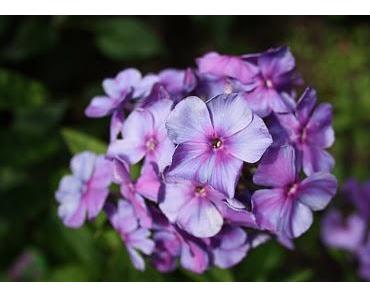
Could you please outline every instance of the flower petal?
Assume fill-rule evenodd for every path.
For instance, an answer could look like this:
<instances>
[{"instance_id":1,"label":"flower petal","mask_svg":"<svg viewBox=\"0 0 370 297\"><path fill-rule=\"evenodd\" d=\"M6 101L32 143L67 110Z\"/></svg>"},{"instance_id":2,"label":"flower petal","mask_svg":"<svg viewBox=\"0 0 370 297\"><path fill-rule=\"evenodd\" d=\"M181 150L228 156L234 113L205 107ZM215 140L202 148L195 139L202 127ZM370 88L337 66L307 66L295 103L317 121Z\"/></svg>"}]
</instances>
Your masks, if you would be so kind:
<instances>
[{"instance_id":1,"label":"flower petal","mask_svg":"<svg viewBox=\"0 0 370 297\"><path fill-rule=\"evenodd\" d=\"M326 151L320 148L312 146L303 146L303 169L306 175L310 175L315 172L331 172L334 166L335 162L333 157Z\"/></svg>"},{"instance_id":2,"label":"flower petal","mask_svg":"<svg viewBox=\"0 0 370 297\"><path fill-rule=\"evenodd\" d=\"M295 181L297 175L295 163L295 149L291 146L284 146L276 148L270 148L263 157L260 164L257 169L253 177L253 182L258 185L273 187L277 187L281 188Z\"/></svg>"},{"instance_id":3,"label":"flower petal","mask_svg":"<svg viewBox=\"0 0 370 297\"><path fill-rule=\"evenodd\" d=\"M90 103L85 110L85 115L88 117L97 118L106 116L112 113L113 110L118 106L120 102L105 96L97 96L92 99Z\"/></svg>"},{"instance_id":4,"label":"flower petal","mask_svg":"<svg viewBox=\"0 0 370 297\"><path fill-rule=\"evenodd\" d=\"M337 181L335 177L329 173L325 173L319 172L311 175L305 179L300 183L299 190L299 201L309 207L313 210L321 210L325 208L335 194L337 189Z\"/></svg>"},{"instance_id":5,"label":"flower petal","mask_svg":"<svg viewBox=\"0 0 370 297\"><path fill-rule=\"evenodd\" d=\"M76 177L77 177L83 181L88 181L93 173L95 163L97 156L93 153L88 151L77 154L73 157L70 164L71 170Z\"/></svg>"},{"instance_id":6,"label":"flower petal","mask_svg":"<svg viewBox=\"0 0 370 297\"><path fill-rule=\"evenodd\" d=\"M175 143L178 144L189 141L198 142L204 142L205 138L205 135L209 134L212 129L211 119L206 105L200 98L193 96L184 99L177 104L170 114L167 121L166 126L169 138Z\"/></svg>"},{"instance_id":7,"label":"flower petal","mask_svg":"<svg viewBox=\"0 0 370 297\"><path fill-rule=\"evenodd\" d=\"M239 132L228 138L225 142L225 146L227 146L229 150L230 154L239 159L249 163L254 163L258 161L262 156L266 150L272 143L272 138L268 131L267 127L261 118L256 115L254 115L252 122L245 128Z\"/></svg>"}]
</instances>

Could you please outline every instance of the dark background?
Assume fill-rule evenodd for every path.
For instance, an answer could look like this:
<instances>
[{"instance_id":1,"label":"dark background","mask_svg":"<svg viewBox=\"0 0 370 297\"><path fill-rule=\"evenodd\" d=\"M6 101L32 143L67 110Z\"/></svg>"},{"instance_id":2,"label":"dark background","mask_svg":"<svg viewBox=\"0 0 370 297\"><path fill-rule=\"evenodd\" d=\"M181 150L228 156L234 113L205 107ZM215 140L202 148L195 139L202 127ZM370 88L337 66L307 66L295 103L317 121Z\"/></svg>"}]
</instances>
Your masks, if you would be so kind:
<instances>
[{"instance_id":1,"label":"dark background","mask_svg":"<svg viewBox=\"0 0 370 297\"><path fill-rule=\"evenodd\" d=\"M333 103L336 143L331 150L336 160L335 174L341 182L352 175L362 180L369 178L370 76L370 21L368 17L345 17L341 16L323 17L258 17L254 16L224 17L74 17L64 16L42 17L0 17L0 271L0 280L91 281L190 281L194 280L223 281L233 280L240 281L340 281L357 280L356 263L348 254L325 249L319 238L320 214L315 214L315 223L309 231L296 241L296 249L290 252L273 241L252 251L241 264L230 270L214 269L200 276L180 270L170 274L160 274L150 267L143 273L134 270L118 237L113 230L106 228L102 217L78 230L71 230L64 227L56 215L54 192L62 175L67 172L71 153L88 148L100 149L108 138L108 119L85 119L83 110L93 96L102 93L101 82L105 77L112 77L123 68L135 67L144 72L156 72L163 68L194 66L194 59L211 50L234 54L261 51L284 44L290 47L297 59L298 70L303 74L306 84L317 88L319 100ZM339 197L333 204L341 202Z\"/></svg>"}]
</instances>

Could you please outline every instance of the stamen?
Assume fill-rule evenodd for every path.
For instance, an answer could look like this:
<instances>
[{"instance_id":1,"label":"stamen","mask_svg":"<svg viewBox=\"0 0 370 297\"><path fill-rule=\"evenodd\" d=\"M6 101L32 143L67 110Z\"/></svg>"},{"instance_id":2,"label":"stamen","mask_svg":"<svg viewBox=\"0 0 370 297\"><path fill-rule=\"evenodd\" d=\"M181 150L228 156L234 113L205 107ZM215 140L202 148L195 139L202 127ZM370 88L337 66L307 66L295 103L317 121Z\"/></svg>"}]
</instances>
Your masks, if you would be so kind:
<instances>
[{"instance_id":1,"label":"stamen","mask_svg":"<svg viewBox=\"0 0 370 297\"><path fill-rule=\"evenodd\" d=\"M271 80L267 79L265 82L265 83L268 89L269 88L273 88L273 84Z\"/></svg>"},{"instance_id":2,"label":"stamen","mask_svg":"<svg viewBox=\"0 0 370 297\"><path fill-rule=\"evenodd\" d=\"M219 149L222 145L223 144L221 139L217 138L215 139L213 139L212 142L212 147L215 149Z\"/></svg>"}]
</instances>

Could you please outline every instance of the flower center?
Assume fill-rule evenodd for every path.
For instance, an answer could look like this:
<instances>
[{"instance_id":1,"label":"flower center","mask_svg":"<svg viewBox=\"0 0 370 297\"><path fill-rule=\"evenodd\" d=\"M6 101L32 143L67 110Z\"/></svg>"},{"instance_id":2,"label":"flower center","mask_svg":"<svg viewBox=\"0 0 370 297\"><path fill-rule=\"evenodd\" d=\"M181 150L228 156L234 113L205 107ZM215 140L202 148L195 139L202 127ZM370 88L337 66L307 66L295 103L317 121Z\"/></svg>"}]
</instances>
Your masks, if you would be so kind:
<instances>
[{"instance_id":1,"label":"flower center","mask_svg":"<svg viewBox=\"0 0 370 297\"><path fill-rule=\"evenodd\" d=\"M156 149L157 143L156 139L153 137L149 138L146 142L146 148L150 151L154 151Z\"/></svg>"},{"instance_id":2,"label":"flower center","mask_svg":"<svg viewBox=\"0 0 370 297\"><path fill-rule=\"evenodd\" d=\"M221 148L223 144L222 140L218 138L216 138L211 141L212 148L217 149Z\"/></svg>"},{"instance_id":3,"label":"flower center","mask_svg":"<svg viewBox=\"0 0 370 297\"><path fill-rule=\"evenodd\" d=\"M204 197L206 194L206 190L204 186L197 186L195 189L195 194L196 192L197 196Z\"/></svg>"},{"instance_id":4,"label":"flower center","mask_svg":"<svg viewBox=\"0 0 370 297\"><path fill-rule=\"evenodd\" d=\"M296 183L295 183L289 187L287 193L288 197L290 197L295 196L298 191L299 185Z\"/></svg>"},{"instance_id":5,"label":"flower center","mask_svg":"<svg viewBox=\"0 0 370 297\"><path fill-rule=\"evenodd\" d=\"M273 88L273 84L271 80L270 79L266 79L265 82L267 88Z\"/></svg>"},{"instance_id":6,"label":"flower center","mask_svg":"<svg viewBox=\"0 0 370 297\"><path fill-rule=\"evenodd\" d=\"M224 88L224 93L227 94L231 94L233 92L233 88L231 84L232 83L227 82Z\"/></svg>"}]
</instances>

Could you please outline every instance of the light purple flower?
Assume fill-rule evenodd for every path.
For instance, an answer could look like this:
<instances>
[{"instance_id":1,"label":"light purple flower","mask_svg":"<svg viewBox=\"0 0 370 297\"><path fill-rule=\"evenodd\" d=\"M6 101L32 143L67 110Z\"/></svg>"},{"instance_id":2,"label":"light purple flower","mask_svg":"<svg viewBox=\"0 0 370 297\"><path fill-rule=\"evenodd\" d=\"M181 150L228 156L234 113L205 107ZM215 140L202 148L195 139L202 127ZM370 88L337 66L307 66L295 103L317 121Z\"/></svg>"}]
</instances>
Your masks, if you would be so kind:
<instances>
[{"instance_id":1,"label":"light purple flower","mask_svg":"<svg viewBox=\"0 0 370 297\"><path fill-rule=\"evenodd\" d=\"M295 71L295 60L290 50L286 47L279 47L281 48L271 49L261 54L245 56L245 60L256 65L259 69L259 73L254 79L254 84L255 88L251 92L244 94L252 110L262 117L269 115L273 111L276 113L289 112L289 96L292 92L292 86L299 85L303 82L300 77Z\"/></svg>"},{"instance_id":2,"label":"light purple flower","mask_svg":"<svg viewBox=\"0 0 370 297\"><path fill-rule=\"evenodd\" d=\"M124 118L123 108L126 103L132 96L134 90L141 80L141 73L136 69L130 68L119 72L115 78L108 78L103 81L103 88L106 94L107 95L94 97L88 106L85 110L86 116L96 118L112 115L110 127L110 136L111 140L115 140L122 126Z\"/></svg>"},{"instance_id":3,"label":"light purple flower","mask_svg":"<svg viewBox=\"0 0 370 297\"><path fill-rule=\"evenodd\" d=\"M312 211L321 210L325 208L335 194L337 187L337 182L334 176L328 173L319 172L315 173L301 181L298 174L298 169L296 165L295 151L292 146L283 146L280 148L271 148L264 156L253 178L254 183L263 186L271 187L271 189L264 189L255 191L252 196L252 201L257 220L261 227L278 235L282 238L294 238L299 236L309 229L312 223Z\"/></svg>"},{"instance_id":4,"label":"light purple flower","mask_svg":"<svg viewBox=\"0 0 370 297\"><path fill-rule=\"evenodd\" d=\"M356 251L362 244L365 238L366 230L366 221L362 218L356 214L352 214L345 219L340 212L336 210L332 210L326 214L322 222L321 237L324 243L329 247L342 249L350 251Z\"/></svg>"},{"instance_id":5,"label":"light purple flower","mask_svg":"<svg viewBox=\"0 0 370 297\"><path fill-rule=\"evenodd\" d=\"M348 201L352 202L359 214L366 220L370 220L370 180L361 185L359 182L352 178L346 182L343 186L342 190L344 194Z\"/></svg>"},{"instance_id":6,"label":"light purple flower","mask_svg":"<svg viewBox=\"0 0 370 297\"><path fill-rule=\"evenodd\" d=\"M238 227L234 227L229 225L225 225L222 229L220 233L210 239L210 249L213 256L213 261L216 266L224 269L229 268L237 264L245 258L250 247L250 246L246 232L242 229Z\"/></svg>"},{"instance_id":7,"label":"light purple flower","mask_svg":"<svg viewBox=\"0 0 370 297\"><path fill-rule=\"evenodd\" d=\"M215 76L221 78L230 78L235 79L239 81L244 84L248 84L253 82L254 77L258 74L258 67L244 60L240 57L236 56L225 55L221 55L215 52L211 52L196 60L198 68L198 72L201 74L207 74Z\"/></svg>"},{"instance_id":8,"label":"light purple flower","mask_svg":"<svg viewBox=\"0 0 370 297\"><path fill-rule=\"evenodd\" d=\"M126 247L131 260L135 268L141 271L145 269L145 263L143 258L139 251L146 255L150 255L154 248L154 242L150 238L150 230L140 227L133 207L127 200L119 200L117 209L113 204L109 203L105 207L107 214L112 225L120 235Z\"/></svg>"},{"instance_id":9,"label":"light purple flower","mask_svg":"<svg viewBox=\"0 0 370 297\"><path fill-rule=\"evenodd\" d=\"M236 94L217 96L206 103L197 97L188 97L177 104L169 116L166 125L169 137L174 143L178 144L173 157L171 166L166 176L173 178L182 178L196 181L202 184L207 184L231 198L233 197L237 180L244 161L250 163L254 163L258 161L272 141L271 137L262 119L252 113L245 100Z\"/></svg>"},{"instance_id":10,"label":"light purple flower","mask_svg":"<svg viewBox=\"0 0 370 297\"><path fill-rule=\"evenodd\" d=\"M145 157L146 162L153 162L158 165L159 170L162 172L165 167L171 163L172 155L174 151L174 144L168 139L165 123L170 112L173 102L167 99L157 101L149 107L144 109L140 108L135 109L127 118L123 125L122 131L123 139L116 140L110 144L108 151L108 156L122 159L132 164L136 164Z\"/></svg>"},{"instance_id":11,"label":"light purple flower","mask_svg":"<svg viewBox=\"0 0 370 297\"><path fill-rule=\"evenodd\" d=\"M74 156L71 161L70 167L73 175L68 175L63 178L55 195L57 200L60 204L58 208L58 214L62 219L64 224L69 227L76 228L80 227L84 222L86 217L91 220L96 217L102 209L109 192L109 187L112 177L111 168L111 164L103 155L98 156L91 152L84 152Z\"/></svg>"},{"instance_id":12,"label":"light purple flower","mask_svg":"<svg viewBox=\"0 0 370 297\"><path fill-rule=\"evenodd\" d=\"M315 108L316 98L316 91L308 87L299 100L296 109L295 114L282 114L278 115L279 122L285 129L289 136L290 143L294 145L302 157L303 165L303 169L306 175L321 171L329 172L333 169L334 163L334 159L325 149L329 148L334 142L334 131L332 127L332 108L330 104L322 103Z\"/></svg>"},{"instance_id":13,"label":"light purple flower","mask_svg":"<svg viewBox=\"0 0 370 297\"><path fill-rule=\"evenodd\" d=\"M162 201L159 206L171 223L175 223L182 229L194 236L202 238L214 236L216 234L220 231L223 223L223 216L221 210L222 209L221 204L226 200L226 196L207 185L202 185L198 183L186 180L179 180L179 181L166 184L165 193Z\"/></svg>"}]
</instances>

